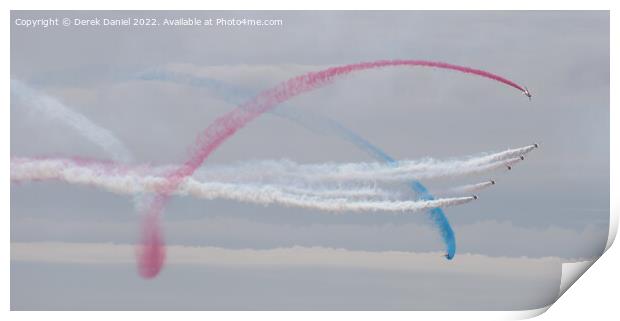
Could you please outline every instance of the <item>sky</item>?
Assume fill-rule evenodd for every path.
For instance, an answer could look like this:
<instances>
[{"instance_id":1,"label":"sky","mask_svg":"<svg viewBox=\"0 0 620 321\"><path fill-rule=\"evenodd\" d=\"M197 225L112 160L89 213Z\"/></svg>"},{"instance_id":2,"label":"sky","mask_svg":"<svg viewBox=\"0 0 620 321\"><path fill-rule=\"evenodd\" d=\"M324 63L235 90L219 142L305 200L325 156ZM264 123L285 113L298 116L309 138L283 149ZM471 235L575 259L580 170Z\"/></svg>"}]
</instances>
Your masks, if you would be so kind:
<instances>
[{"instance_id":1,"label":"sky","mask_svg":"<svg viewBox=\"0 0 620 321\"><path fill-rule=\"evenodd\" d=\"M87 187L51 182L11 184L11 306L13 310L182 309L378 309L382 310L453 309L533 309L552 303L559 290L561 264L600 256L607 240L609 211L609 13L601 11L441 12L430 11L374 12L28 12L12 11L12 19L50 17L139 17L150 18L209 17L283 19L282 27L154 27L112 28L90 27L11 28L11 78L52 97L113 133L131 152L135 163L172 164L184 161L197 133L236 105L209 87L140 79L142 72L156 70L213 78L256 92L297 75L335 65L384 59L429 59L488 70L527 86L534 95L531 103L516 90L488 80L449 71L415 68L373 70L344 77L325 87L292 99L281 107L337 120L398 159L453 158L538 143L542 145L512 170L425 183L433 192L449 184L467 184L495 178L497 185L480 193L478 201L444 210L456 233L457 255L453 261L442 260L443 245L436 229L423 213L333 213L287 207L254 205L221 200L208 201L183 197L174 198L164 212L164 229L171 257L161 276L151 282L138 278L132 258L140 221L130 198ZM370 157L346 141L268 113L247 126L215 152L203 166L264 159L288 159L302 163L371 161ZM11 155L110 158L104 151L56 119L50 118L11 96ZM382 255L404 255L406 268L388 258L383 266L370 265ZM181 254L196 258L213 253L229 259L183 260ZM334 251L341 251L343 264L333 266Z\"/></svg>"}]
</instances>

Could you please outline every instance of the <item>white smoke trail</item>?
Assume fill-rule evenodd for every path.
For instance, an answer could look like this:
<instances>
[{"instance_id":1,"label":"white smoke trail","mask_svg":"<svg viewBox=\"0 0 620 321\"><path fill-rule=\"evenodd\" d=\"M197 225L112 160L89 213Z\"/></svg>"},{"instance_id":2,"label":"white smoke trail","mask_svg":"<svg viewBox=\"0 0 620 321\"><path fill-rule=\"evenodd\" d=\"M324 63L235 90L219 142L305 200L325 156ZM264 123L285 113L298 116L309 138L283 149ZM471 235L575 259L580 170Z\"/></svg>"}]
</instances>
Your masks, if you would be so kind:
<instances>
[{"instance_id":1,"label":"white smoke trail","mask_svg":"<svg viewBox=\"0 0 620 321\"><path fill-rule=\"evenodd\" d=\"M228 165L212 165L208 168L196 171L195 176L200 178L224 181L262 181L292 179L302 179L308 181L345 181L350 180L397 181L448 176L455 176L478 173L504 167L518 162L517 158L530 152L534 149L534 145L529 145L496 153L450 160L440 160L428 158L421 160L402 160L395 164L380 162L301 164L288 160L264 160ZM150 168L154 173L163 174L175 168L174 166L160 166Z\"/></svg>"},{"instance_id":2,"label":"white smoke trail","mask_svg":"<svg viewBox=\"0 0 620 321\"><path fill-rule=\"evenodd\" d=\"M456 206L472 201L474 197L461 197L440 199L429 201L396 200L394 196L387 191L375 188L326 189L314 187L314 189L289 186L216 182L202 182L190 177L185 180L174 193L175 195L188 196L211 200L216 199L225 199L264 205L275 204L286 206L316 209L335 212L350 211L418 211L438 207ZM68 166L59 161L42 161L46 166L33 166L33 162L15 162L11 163L11 180L18 182L36 180L58 180L73 184L87 185L103 189L110 192L126 195L154 192L166 184L166 178L153 176L141 176L125 173L121 169L114 175L105 174L90 167Z\"/></svg>"},{"instance_id":3,"label":"white smoke trail","mask_svg":"<svg viewBox=\"0 0 620 321\"><path fill-rule=\"evenodd\" d=\"M263 161L222 166L214 166L199 171L193 176L203 181L237 183L253 183L297 185L301 183L345 183L369 181L398 181L464 175L482 173L514 165L521 160L521 156L505 159L505 157L524 154L526 147L508 151L465 160L440 161L436 160L410 161L402 161L395 165L380 163L350 163L340 164L336 163L301 165L286 160L274 161ZM13 157L11 161L11 176L13 180L29 180L46 179L48 174L53 177L66 168L88 168L102 175L111 175L119 173L123 173L141 176L164 176L172 166L131 166L107 162L93 161L78 159L41 159L21 158Z\"/></svg>"},{"instance_id":4,"label":"white smoke trail","mask_svg":"<svg viewBox=\"0 0 620 321\"><path fill-rule=\"evenodd\" d=\"M117 162L128 163L133 161L133 155L125 145L109 130L95 123L83 115L70 108L54 97L38 92L24 83L15 79L11 79L11 94L27 106L39 112L41 115L60 122L73 129L80 135L103 150L107 155ZM138 213L147 203L143 196L136 196L133 199L134 207Z\"/></svg>"},{"instance_id":5,"label":"white smoke trail","mask_svg":"<svg viewBox=\"0 0 620 321\"><path fill-rule=\"evenodd\" d=\"M81 135L99 147L116 161L127 162L131 161L132 155L122 142L115 137L112 132L96 124L81 114L74 111L55 98L38 92L18 80L11 79L11 93L16 98L37 111L42 115L61 122L67 126L75 130Z\"/></svg>"},{"instance_id":6,"label":"white smoke trail","mask_svg":"<svg viewBox=\"0 0 620 321\"><path fill-rule=\"evenodd\" d=\"M96 166L85 166L61 160L44 160L25 162L13 159L11 166L11 181L16 182L58 180L73 184L97 186L112 192L123 194L155 193L166 184L165 177L140 174L122 167L110 168L110 164L104 164ZM264 189L277 189L290 194L305 195L326 198L371 198L392 199L401 194L384 190L375 186L359 185L349 185L333 187L322 185L305 186L301 184L295 185L272 185L266 184ZM256 184L245 184L225 182L201 182L189 176L178 191L178 195L186 195L198 190L209 191L220 188L252 186L256 190Z\"/></svg>"},{"instance_id":7,"label":"white smoke trail","mask_svg":"<svg viewBox=\"0 0 620 321\"><path fill-rule=\"evenodd\" d=\"M178 194L185 193L192 196L207 199L227 199L265 205L277 203L281 205L315 209L338 212L343 211L418 211L438 207L454 206L464 204L475 199L471 197L446 198L429 201L373 200L352 200L348 198L329 198L288 193L279 187L272 185L245 185L222 183L199 183L195 181L186 183L187 187L182 187Z\"/></svg>"},{"instance_id":8,"label":"white smoke trail","mask_svg":"<svg viewBox=\"0 0 620 321\"><path fill-rule=\"evenodd\" d=\"M463 185L455 187L442 191L434 192L435 195L445 195L464 194L468 194L477 192L495 185L495 180L488 181L474 184Z\"/></svg>"},{"instance_id":9,"label":"white smoke trail","mask_svg":"<svg viewBox=\"0 0 620 321\"><path fill-rule=\"evenodd\" d=\"M522 160L521 156L508 158L517 155L522 155L532 150L533 145L508 151L460 160L440 161L436 160L402 161L395 165L377 163L321 164L301 165L288 161L265 161L254 163L211 167L198 173L207 178L190 177L186 179L175 193L179 195L189 195L209 199L221 198L263 204L278 203L287 206L296 206L334 211L353 210L417 210L435 207L456 205L472 200L468 198L442 199L437 204L399 200L397 194L361 185L359 181L370 180L377 181L406 180L451 175L461 175L484 172L513 165ZM140 195L156 192L167 182L164 177L171 166L132 166L113 163L80 159L35 159L13 157L11 161L11 179L16 182L38 180L60 180L74 184L91 185L121 194ZM345 186L330 189L325 186L335 183ZM285 175L289 180L282 181L278 175Z\"/></svg>"},{"instance_id":10,"label":"white smoke trail","mask_svg":"<svg viewBox=\"0 0 620 321\"><path fill-rule=\"evenodd\" d=\"M379 162L300 164L289 160L266 160L226 165L212 165L208 168L199 170L194 175L199 178L221 181L265 181L289 179L294 180L315 181L337 181L360 180L383 181L396 181L473 174L504 167L519 162L519 158L534 149L533 145L521 148L511 149L501 152L479 156L472 156L464 159L444 160L429 159L417 160L404 160L394 164ZM149 167L150 174L157 175L163 175L171 170L174 166ZM140 170L147 170L144 166Z\"/></svg>"},{"instance_id":11,"label":"white smoke trail","mask_svg":"<svg viewBox=\"0 0 620 321\"><path fill-rule=\"evenodd\" d=\"M241 164L221 166L212 166L208 169L200 170L194 175L205 179L223 181L255 181L262 182L275 180L279 181L296 180L301 179L305 181L397 181L420 180L451 176L457 176L480 173L504 167L506 165L518 162L517 158L528 153L534 149L534 144L521 148L511 149L497 153L479 156L469 157L465 159L445 160L428 159L420 160L406 160L400 161L396 164L388 164L379 162L359 163L298 164L289 160L263 161Z\"/></svg>"}]
</instances>

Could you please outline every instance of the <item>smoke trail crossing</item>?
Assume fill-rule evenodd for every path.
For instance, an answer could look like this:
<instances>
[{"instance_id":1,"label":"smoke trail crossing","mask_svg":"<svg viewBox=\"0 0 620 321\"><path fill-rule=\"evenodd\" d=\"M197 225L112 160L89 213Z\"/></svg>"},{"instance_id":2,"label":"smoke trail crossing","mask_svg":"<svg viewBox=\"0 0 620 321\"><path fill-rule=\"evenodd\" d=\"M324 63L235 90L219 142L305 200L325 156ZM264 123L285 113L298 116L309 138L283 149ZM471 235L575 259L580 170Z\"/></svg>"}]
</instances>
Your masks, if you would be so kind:
<instances>
[{"instance_id":1,"label":"smoke trail crossing","mask_svg":"<svg viewBox=\"0 0 620 321\"><path fill-rule=\"evenodd\" d=\"M60 122L74 130L81 136L85 138L103 150L105 154L112 158L113 160L125 163L131 162L134 158L132 154L122 141L117 138L111 131L95 123L83 115L70 108L54 97L38 92L24 83L15 79L11 79L11 94L16 98L35 110L40 112L40 114L49 118ZM140 212L145 203L145 199L137 196L133 198L133 205L136 212Z\"/></svg>"},{"instance_id":2,"label":"smoke trail crossing","mask_svg":"<svg viewBox=\"0 0 620 321\"><path fill-rule=\"evenodd\" d=\"M419 60L381 60L383 61L365 62L329 68L321 71L307 73L290 79L270 89L263 91L253 99L239 106L216 120L203 131L198 137L188 160L176 170L171 172L167 176L167 183L154 198L149 207L146 214L145 224L158 225L153 223L159 220L160 215L173 192L185 177L189 176L225 141L250 122L259 116L291 98L326 85L337 77L366 70L389 67L426 67L446 69L479 76L491 79L523 91L519 85L500 76L481 70L439 62L435 62ZM165 250L159 230L145 227L142 245L138 256L140 273L143 277L150 278L155 277L161 269ZM425 189L420 183L416 188Z\"/></svg>"},{"instance_id":3,"label":"smoke trail crossing","mask_svg":"<svg viewBox=\"0 0 620 321\"><path fill-rule=\"evenodd\" d=\"M98 187L110 192L127 195L156 192L159 186L166 182L158 173L162 170L150 170L146 168L131 169L119 164L118 168L106 162L99 164L92 162L87 163L77 162L70 159L44 159L12 158L11 163L11 181L17 183L35 181L56 180L72 184ZM235 188L251 193L275 192L275 193L316 197L328 199L341 198L353 200L361 198L366 199L394 200L400 198L400 193L382 189L376 186L353 184L346 185L304 184L286 185L236 182L212 181L201 181L193 177L188 177L175 192L174 195L190 195L209 199L222 198L239 199L239 197L231 198L223 194L220 197L221 191L233 190ZM235 191L227 193L227 195L236 195Z\"/></svg>"},{"instance_id":4,"label":"smoke trail crossing","mask_svg":"<svg viewBox=\"0 0 620 321\"><path fill-rule=\"evenodd\" d=\"M299 124L313 131L318 127L332 132L341 138L355 145L377 159L388 163L395 164L395 159L359 135L335 121L326 117L317 116L310 113L301 113L281 105L280 108L275 108L269 112ZM139 78L145 80L158 80L171 81L196 86L206 86L214 90L228 102L241 103L240 97L252 97L254 93L244 89L230 85L214 79L203 77L195 77L185 74L152 70L141 74ZM429 212L431 218L442 234L442 238L446 246L447 258L451 259L456 251L456 244L453 231L442 209L437 209ZM522 87L513 82L492 74L465 67L461 71L475 73L501 82L523 91ZM410 182L410 186L422 199L433 199L433 197L419 181ZM430 66L435 66L456 67L448 64L428 62Z\"/></svg>"},{"instance_id":5,"label":"smoke trail crossing","mask_svg":"<svg viewBox=\"0 0 620 321\"><path fill-rule=\"evenodd\" d=\"M80 135L103 150L103 152L117 162L128 163L134 160L133 155L121 140L120 140L109 130L95 123L83 115L77 112L65 105L59 100L51 96L38 92L24 83L15 79L11 79L11 94L24 103L38 111L43 115L55 120L59 121L75 131ZM132 199L134 208L137 213L142 212L144 207L148 200L144 195L137 195Z\"/></svg>"}]
</instances>

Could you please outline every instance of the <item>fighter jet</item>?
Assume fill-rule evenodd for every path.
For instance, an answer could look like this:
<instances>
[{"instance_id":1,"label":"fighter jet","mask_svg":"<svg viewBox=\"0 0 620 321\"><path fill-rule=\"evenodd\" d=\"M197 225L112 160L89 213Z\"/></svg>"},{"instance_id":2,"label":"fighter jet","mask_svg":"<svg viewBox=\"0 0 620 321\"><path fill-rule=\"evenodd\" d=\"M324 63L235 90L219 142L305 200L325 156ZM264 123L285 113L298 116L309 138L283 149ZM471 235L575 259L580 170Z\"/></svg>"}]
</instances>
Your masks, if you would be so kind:
<instances>
[{"instance_id":1,"label":"fighter jet","mask_svg":"<svg viewBox=\"0 0 620 321\"><path fill-rule=\"evenodd\" d=\"M520 155L520 159L523 160L525 159L523 155Z\"/></svg>"},{"instance_id":2,"label":"fighter jet","mask_svg":"<svg viewBox=\"0 0 620 321\"><path fill-rule=\"evenodd\" d=\"M473 199L476 200L478 199L477 195L472 195Z\"/></svg>"},{"instance_id":3,"label":"fighter jet","mask_svg":"<svg viewBox=\"0 0 620 321\"><path fill-rule=\"evenodd\" d=\"M494 185L495 185L496 181L495 183L495 180L490 180L491 184Z\"/></svg>"},{"instance_id":4,"label":"fighter jet","mask_svg":"<svg viewBox=\"0 0 620 321\"><path fill-rule=\"evenodd\" d=\"M526 86L523 92L523 93L527 98L528 96L528 98L530 102L532 98L532 94L529 91L527 87Z\"/></svg>"},{"instance_id":5,"label":"fighter jet","mask_svg":"<svg viewBox=\"0 0 620 321\"><path fill-rule=\"evenodd\" d=\"M512 170L512 166L508 165L506 165L508 170Z\"/></svg>"},{"instance_id":6,"label":"fighter jet","mask_svg":"<svg viewBox=\"0 0 620 321\"><path fill-rule=\"evenodd\" d=\"M533 145L535 148L539 148L539 144L538 143L534 143Z\"/></svg>"}]
</instances>

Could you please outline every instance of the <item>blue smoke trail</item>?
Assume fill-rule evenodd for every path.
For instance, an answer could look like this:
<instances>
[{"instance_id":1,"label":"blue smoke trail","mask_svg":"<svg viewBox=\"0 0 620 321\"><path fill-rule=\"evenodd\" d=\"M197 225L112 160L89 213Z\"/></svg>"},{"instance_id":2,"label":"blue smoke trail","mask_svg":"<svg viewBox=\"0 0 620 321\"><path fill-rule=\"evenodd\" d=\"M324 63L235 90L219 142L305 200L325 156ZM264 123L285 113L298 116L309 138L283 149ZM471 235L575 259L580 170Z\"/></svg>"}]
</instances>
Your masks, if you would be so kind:
<instances>
[{"instance_id":1,"label":"blue smoke trail","mask_svg":"<svg viewBox=\"0 0 620 321\"><path fill-rule=\"evenodd\" d=\"M303 113L296 109L282 107L271 110L271 113L297 123L305 128L318 133L328 131L355 145L376 159L396 166L398 162L382 150L351 130L345 127L336 121L327 117L309 113ZM256 95L256 92L240 87L231 85L215 79L204 77L197 77L186 74L154 70L139 74L137 78L143 80L152 80L172 82L199 87L206 87L215 92L224 100L232 104L239 104ZM442 208L434 208L428 211L432 221L437 227L446 246L446 257L449 261L454 257L456 250L456 244L454 232ZM434 200L435 198L421 182L414 180L408 185L416 194L419 200Z\"/></svg>"}]
</instances>

